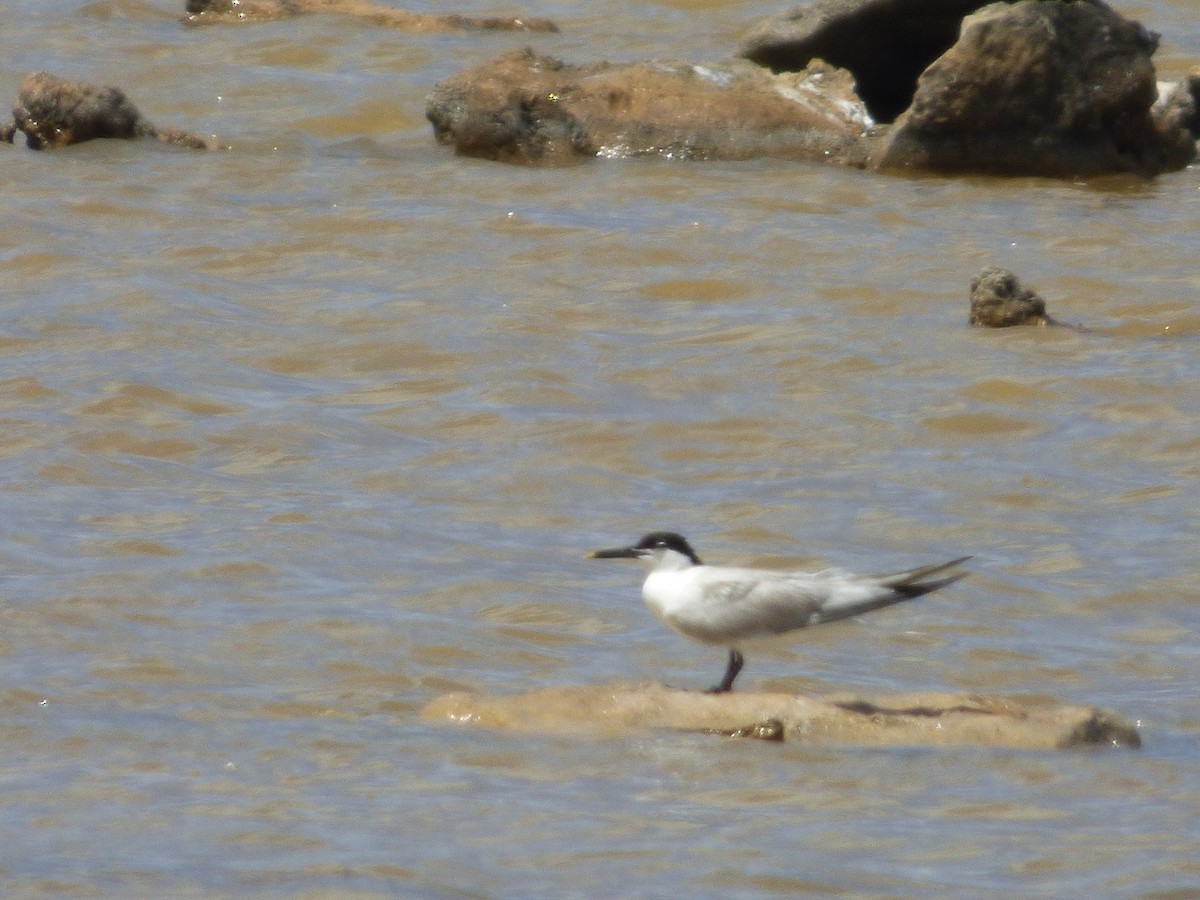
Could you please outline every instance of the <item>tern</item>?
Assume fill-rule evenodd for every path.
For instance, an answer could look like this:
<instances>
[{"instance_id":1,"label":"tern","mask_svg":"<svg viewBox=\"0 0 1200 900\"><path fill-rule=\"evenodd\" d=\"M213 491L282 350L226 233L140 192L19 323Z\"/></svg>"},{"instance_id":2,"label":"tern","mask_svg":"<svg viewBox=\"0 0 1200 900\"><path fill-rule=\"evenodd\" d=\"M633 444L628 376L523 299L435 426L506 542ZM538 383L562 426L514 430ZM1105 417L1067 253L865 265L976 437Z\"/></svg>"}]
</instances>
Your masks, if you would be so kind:
<instances>
[{"instance_id":1,"label":"tern","mask_svg":"<svg viewBox=\"0 0 1200 900\"><path fill-rule=\"evenodd\" d=\"M968 556L887 575L865 576L834 569L811 573L705 565L684 537L675 532L648 533L632 546L592 551L587 559L640 559L649 570L642 589L644 602L663 623L685 637L704 644L729 648L728 666L720 683L708 692L727 693L745 663L740 647L800 629L854 616L915 598L948 585L969 574L964 571L949 571L972 557Z\"/></svg>"}]
</instances>

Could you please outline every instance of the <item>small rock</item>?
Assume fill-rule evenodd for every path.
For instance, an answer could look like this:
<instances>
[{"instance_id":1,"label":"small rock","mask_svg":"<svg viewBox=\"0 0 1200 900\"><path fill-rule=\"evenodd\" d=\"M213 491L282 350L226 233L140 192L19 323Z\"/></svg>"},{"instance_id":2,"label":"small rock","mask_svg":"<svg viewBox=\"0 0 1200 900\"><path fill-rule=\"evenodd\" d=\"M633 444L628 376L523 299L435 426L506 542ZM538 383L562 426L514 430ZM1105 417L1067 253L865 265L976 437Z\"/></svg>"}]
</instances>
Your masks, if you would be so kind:
<instances>
[{"instance_id":1,"label":"small rock","mask_svg":"<svg viewBox=\"0 0 1200 900\"><path fill-rule=\"evenodd\" d=\"M1159 85L1159 98L1152 108L1152 115L1164 145L1169 148L1169 155L1190 161L1195 150L1195 143L1200 137L1200 68L1194 68L1180 81L1174 84Z\"/></svg>"},{"instance_id":2,"label":"small rock","mask_svg":"<svg viewBox=\"0 0 1200 900\"><path fill-rule=\"evenodd\" d=\"M175 128L159 129L143 118L137 108L119 88L67 80L45 72L35 72L26 76L20 85L18 99L13 108L13 123L6 125L0 135L11 143L17 130L25 133L27 146L37 150L51 149L100 138L130 139L150 136L163 142L194 149L214 149L218 146L215 141Z\"/></svg>"},{"instance_id":3,"label":"small rock","mask_svg":"<svg viewBox=\"0 0 1200 900\"><path fill-rule=\"evenodd\" d=\"M1006 327L1018 325L1038 325L1043 326L1057 324L1046 312L1045 301L1033 291L1022 286L1016 275L1009 270L999 267L987 267L976 274L971 280L970 313L969 324L987 327Z\"/></svg>"},{"instance_id":4,"label":"small rock","mask_svg":"<svg viewBox=\"0 0 1200 900\"><path fill-rule=\"evenodd\" d=\"M782 721L777 718L770 718L765 720L730 729L706 729L703 733L714 734L734 738L746 738L769 741L784 741L786 730Z\"/></svg>"}]
</instances>

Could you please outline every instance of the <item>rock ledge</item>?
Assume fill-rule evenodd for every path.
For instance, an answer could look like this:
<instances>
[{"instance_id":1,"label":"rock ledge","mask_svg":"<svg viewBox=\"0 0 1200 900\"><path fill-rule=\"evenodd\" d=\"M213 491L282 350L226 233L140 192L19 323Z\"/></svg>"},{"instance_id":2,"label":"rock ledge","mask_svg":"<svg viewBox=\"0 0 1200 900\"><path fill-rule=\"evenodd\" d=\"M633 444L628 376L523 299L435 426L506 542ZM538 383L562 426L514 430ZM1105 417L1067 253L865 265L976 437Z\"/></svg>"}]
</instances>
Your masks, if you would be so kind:
<instances>
[{"instance_id":1,"label":"rock ledge","mask_svg":"<svg viewBox=\"0 0 1200 900\"><path fill-rule=\"evenodd\" d=\"M1098 708L1062 704L1041 698L982 697L970 694L920 693L866 699L846 694L819 698L766 693L733 693L717 695L674 689L656 684L619 684L615 685L549 688L524 695L502 697L454 693L437 698L422 711L422 719L535 732L613 735L664 729L779 738L815 744L845 744L895 746L987 746L1046 750L1093 746L1140 748L1137 728ZM754 728L774 720L773 728Z\"/></svg>"}]
</instances>

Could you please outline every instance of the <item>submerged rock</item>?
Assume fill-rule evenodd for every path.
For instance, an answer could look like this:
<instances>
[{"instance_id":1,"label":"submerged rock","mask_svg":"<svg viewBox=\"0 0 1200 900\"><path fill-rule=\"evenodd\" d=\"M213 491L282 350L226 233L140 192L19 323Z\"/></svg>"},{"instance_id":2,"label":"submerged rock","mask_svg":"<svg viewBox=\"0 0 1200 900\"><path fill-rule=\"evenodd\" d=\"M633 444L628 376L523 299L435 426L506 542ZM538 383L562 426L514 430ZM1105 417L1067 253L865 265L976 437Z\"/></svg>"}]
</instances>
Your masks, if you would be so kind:
<instances>
[{"instance_id":1,"label":"submerged rock","mask_svg":"<svg viewBox=\"0 0 1200 900\"><path fill-rule=\"evenodd\" d=\"M872 123L845 72L817 63L802 72L774 76L758 66L737 59L710 66L658 60L620 65L605 62L578 66L526 50L509 53L439 83L427 101L427 114L439 142L451 144L462 154L512 162L560 164L587 157L623 157L650 155L686 159L742 159L767 156L794 159L832 159L861 166L867 155L862 139Z\"/></svg>"},{"instance_id":2,"label":"submerged rock","mask_svg":"<svg viewBox=\"0 0 1200 900\"><path fill-rule=\"evenodd\" d=\"M186 0L187 21L197 24L277 20L307 13L330 13L355 17L379 25L408 31L439 32L471 30L488 30L558 32L558 26L551 20L539 17L490 16L472 16L448 13L419 13L381 5L365 0Z\"/></svg>"},{"instance_id":3,"label":"submerged rock","mask_svg":"<svg viewBox=\"0 0 1200 900\"><path fill-rule=\"evenodd\" d=\"M51 149L98 138L128 139L150 137L163 142L193 149L217 149L217 141L174 128L160 128L147 121L119 88L63 79L46 72L34 72L24 78L19 89L18 99L13 108L13 122L0 131L0 136L11 143L17 131L24 132L28 147L39 150Z\"/></svg>"},{"instance_id":4,"label":"submerged rock","mask_svg":"<svg viewBox=\"0 0 1200 900\"><path fill-rule=\"evenodd\" d=\"M1058 324L1047 314L1045 301L1033 291L1022 286L1016 275L1009 270L999 267L986 267L973 277L970 284L970 324L988 327L1005 327L1021 325L1038 325L1042 326Z\"/></svg>"},{"instance_id":5,"label":"submerged rock","mask_svg":"<svg viewBox=\"0 0 1200 900\"><path fill-rule=\"evenodd\" d=\"M883 169L912 168L938 171L1069 177L1132 172L1146 177L1184 167L1196 156L1195 135L1181 127L1181 122L1155 118L1153 111L1158 89L1152 59L1158 37L1097 0L1022 0L1013 4L995 3L964 19L959 40L921 74L912 104L896 121L872 163Z\"/></svg>"},{"instance_id":6,"label":"submerged rock","mask_svg":"<svg viewBox=\"0 0 1200 900\"><path fill-rule=\"evenodd\" d=\"M936 746L972 745L1037 749L1063 749L1082 746L1140 747L1140 738L1135 727L1099 709L1012 698L992 698L955 694L914 694L868 700L856 697L807 698L781 694L751 693L714 694L685 691L654 684L551 688L520 696L495 697L458 693L438 697L421 712L424 719L548 733L583 733L618 735L656 730L709 731L719 734L749 736L829 744Z\"/></svg>"}]
</instances>

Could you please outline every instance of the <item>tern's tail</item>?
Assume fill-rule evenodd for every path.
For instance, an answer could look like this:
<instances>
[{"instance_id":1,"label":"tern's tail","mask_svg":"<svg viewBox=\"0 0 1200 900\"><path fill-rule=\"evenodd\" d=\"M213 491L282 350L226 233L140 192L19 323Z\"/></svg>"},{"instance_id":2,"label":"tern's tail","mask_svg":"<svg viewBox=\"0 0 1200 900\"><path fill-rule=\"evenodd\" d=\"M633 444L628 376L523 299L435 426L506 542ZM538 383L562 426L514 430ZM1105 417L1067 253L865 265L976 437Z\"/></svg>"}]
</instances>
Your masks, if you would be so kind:
<instances>
[{"instance_id":1,"label":"tern's tail","mask_svg":"<svg viewBox=\"0 0 1200 900\"><path fill-rule=\"evenodd\" d=\"M890 588L906 599L911 599L944 587L970 574L964 571L953 572L938 578L931 577L947 571L970 559L969 555L943 563L929 565L898 573L879 577L880 584Z\"/></svg>"},{"instance_id":2,"label":"tern's tail","mask_svg":"<svg viewBox=\"0 0 1200 900\"><path fill-rule=\"evenodd\" d=\"M912 599L939 589L959 580L970 573L963 571L949 571L972 557L966 556L944 563L928 565L898 573L859 579L861 583L870 585L873 589L865 596L850 597L842 602L826 603L809 624L843 619Z\"/></svg>"}]
</instances>

